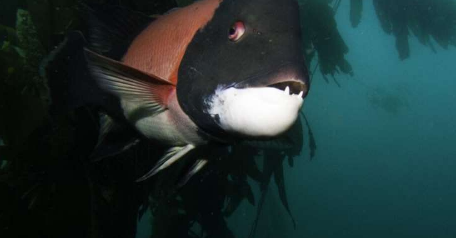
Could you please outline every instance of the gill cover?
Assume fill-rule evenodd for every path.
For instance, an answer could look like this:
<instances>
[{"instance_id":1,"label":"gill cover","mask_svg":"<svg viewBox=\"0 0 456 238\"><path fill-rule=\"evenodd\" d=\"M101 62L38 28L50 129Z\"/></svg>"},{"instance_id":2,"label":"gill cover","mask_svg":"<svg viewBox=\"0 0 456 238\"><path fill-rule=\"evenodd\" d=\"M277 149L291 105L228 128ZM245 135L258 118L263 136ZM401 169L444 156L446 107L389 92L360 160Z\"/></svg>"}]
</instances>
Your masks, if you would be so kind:
<instances>
[{"instance_id":1,"label":"gill cover","mask_svg":"<svg viewBox=\"0 0 456 238\"><path fill-rule=\"evenodd\" d=\"M301 35L299 18L298 5L295 0L224 0L220 4L211 20L197 32L187 48L178 71L177 95L179 103L186 114L206 133L215 137L222 138L230 137L220 127L217 115L209 115L208 101L216 91L233 87L238 88L261 87L269 86L273 83L288 77L308 85L308 74L305 65L301 48ZM238 22L242 22L245 27L245 32L239 40L234 41L229 37L231 27Z\"/></svg>"}]
</instances>

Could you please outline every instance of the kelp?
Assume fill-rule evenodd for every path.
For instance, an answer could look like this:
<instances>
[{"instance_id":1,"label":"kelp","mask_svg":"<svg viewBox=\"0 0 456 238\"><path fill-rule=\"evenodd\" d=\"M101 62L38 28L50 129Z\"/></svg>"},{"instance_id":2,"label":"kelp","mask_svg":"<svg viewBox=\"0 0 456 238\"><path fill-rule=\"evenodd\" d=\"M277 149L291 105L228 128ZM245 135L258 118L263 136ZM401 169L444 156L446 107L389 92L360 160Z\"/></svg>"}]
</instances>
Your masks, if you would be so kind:
<instances>
[{"instance_id":1,"label":"kelp","mask_svg":"<svg viewBox=\"0 0 456 238\"><path fill-rule=\"evenodd\" d=\"M315 155L317 148L316 141L312 131L311 127L307 118L303 113L303 118L305 121L307 128L308 131L309 145L310 158L312 159Z\"/></svg>"},{"instance_id":2,"label":"kelp","mask_svg":"<svg viewBox=\"0 0 456 238\"><path fill-rule=\"evenodd\" d=\"M0 35L3 36L3 42L7 42L13 45L18 45L18 39L17 34L15 29L9 26L4 25L0 25Z\"/></svg>"},{"instance_id":3,"label":"kelp","mask_svg":"<svg viewBox=\"0 0 456 238\"><path fill-rule=\"evenodd\" d=\"M269 190L270 181L274 176L274 181L276 184L281 202L284 207L289 215L294 228L296 229L296 223L293 216L289 206L286 191L285 185L284 174L283 162L286 158L282 151L272 150L265 150L263 157L263 173L264 179L261 181L260 186L261 196L258 204L256 216L254 220L248 237L251 238L255 237L258 225L259 219L262 213L264 203Z\"/></svg>"},{"instance_id":4,"label":"kelp","mask_svg":"<svg viewBox=\"0 0 456 238\"><path fill-rule=\"evenodd\" d=\"M172 178L180 174L179 172L186 171L185 165L180 168L172 167L152 178L151 189L149 206L153 216L152 221L152 232L151 237L195 237L195 233L204 233L204 237L234 237L232 233L228 228L225 218L229 209L224 209L226 201L236 207L236 202L243 199L239 197L250 189L248 184L241 178L232 173L233 165L225 160L231 158L229 150L221 149L220 153L215 153L210 159L210 164L202 172L195 175L185 186L178 189L173 188L173 183L166 183L170 180L178 181ZM161 186L159 180L167 184L165 187ZM199 227L199 231L195 231L194 227ZM246 186L236 186L242 184ZM169 176L173 173L175 176ZM227 207L233 207L228 204Z\"/></svg>"},{"instance_id":5,"label":"kelp","mask_svg":"<svg viewBox=\"0 0 456 238\"><path fill-rule=\"evenodd\" d=\"M293 226L296 230L296 223L289 206L288 199L286 193L286 191L285 184L283 163L279 163L275 169L274 170L274 182L275 182L278 189L279 196L282 203L289 215L293 224ZM277 156L276 158L273 159L277 159Z\"/></svg>"},{"instance_id":6,"label":"kelp","mask_svg":"<svg viewBox=\"0 0 456 238\"><path fill-rule=\"evenodd\" d=\"M29 13L25 10L19 9L17 13L16 29L4 26L3 28L8 36L2 43L0 54L0 113L2 116L0 119L0 135L3 139L6 145L16 146L20 144L42 121L46 113L48 94L45 80L39 76L39 66L46 53L37 39L37 31ZM33 115L34 120L30 120L29 115Z\"/></svg>"},{"instance_id":7,"label":"kelp","mask_svg":"<svg viewBox=\"0 0 456 238\"><path fill-rule=\"evenodd\" d=\"M66 32L71 28L73 23L77 22L75 7L78 2L77 0L66 0L62 1L44 0L26 0L27 8L36 26L38 37L43 47L48 51L52 50L52 48L62 40Z\"/></svg>"},{"instance_id":8,"label":"kelp","mask_svg":"<svg viewBox=\"0 0 456 238\"><path fill-rule=\"evenodd\" d=\"M363 8L363 0L350 0L350 20L351 24L353 27L357 27L361 21Z\"/></svg>"},{"instance_id":9,"label":"kelp","mask_svg":"<svg viewBox=\"0 0 456 238\"><path fill-rule=\"evenodd\" d=\"M354 74L352 67L349 62L345 59L345 55L348 53L349 49L339 32L337 26L334 16L335 16L335 10L331 5L332 1L310 0L300 1L301 22L303 33L303 43L308 67L310 67L310 63L317 54L318 58L318 65L322 74L335 76L335 74L342 73L352 75Z\"/></svg>"},{"instance_id":10,"label":"kelp","mask_svg":"<svg viewBox=\"0 0 456 238\"><path fill-rule=\"evenodd\" d=\"M292 167L294 158L300 156L304 145L303 134L304 128L302 120L305 120L307 128L311 134L310 125L303 114L288 133L291 138L293 138L294 146L288 149L276 150L278 149L266 149L262 150L262 160L263 164L262 169L262 178L259 182L258 180L261 193L261 196L258 203L256 216L252 224L250 232L248 237L251 238L255 237L258 225L258 222L262 213L264 203L268 193L271 179L273 178L278 190L278 195L283 206L289 215L294 228L296 228L296 224L287 198L283 164L286 159L288 159L290 167ZM311 156L313 158L316 148L315 142L312 135L311 141L309 144Z\"/></svg>"},{"instance_id":11,"label":"kelp","mask_svg":"<svg viewBox=\"0 0 456 238\"><path fill-rule=\"evenodd\" d=\"M46 52L41 43L38 39L38 32L36 26L32 20L29 12L21 9L17 10L17 18L16 29L18 40L18 46L23 50L24 64L23 70L24 72L23 78L29 83L24 90L32 90L34 94L39 95L44 101L48 100L48 94L47 89L46 82L44 78L40 76L39 71L42 60L46 56Z\"/></svg>"},{"instance_id":12,"label":"kelp","mask_svg":"<svg viewBox=\"0 0 456 238\"><path fill-rule=\"evenodd\" d=\"M374 7L381 26L385 33L394 35L396 39L396 48L400 59L403 60L410 57L410 49L409 40L411 35L415 36L422 45L429 47L434 51L436 50L433 41L446 50L450 46L456 46L456 2L452 0L403 0L399 1L391 0L373 0ZM359 6L352 5L352 8L359 10Z\"/></svg>"},{"instance_id":13,"label":"kelp","mask_svg":"<svg viewBox=\"0 0 456 238\"><path fill-rule=\"evenodd\" d=\"M445 49L451 46L456 46L456 2L452 0L405 0L401 1L391 0L373 0L374 7L381 26L385 33L394 35L396 39L396 47L400 60L410 58L410 49L409 40L412 35L416 37L422 45L429 47L435 52L434 40L440 46ZM338 73L353 75L352 65L343 57L350 50L338 32L334 16L340 1L336 0L300 0L301 18L303 33L303 44L308 65L313 75L318 66L326 82L330 83L327 75L333 76ZM357 27L362 19L363 6L364 0L350 0L350 22L353 27ZM310 68L310 63L318 55L318 61L315 68ZM340 87L340 83L333 77L333 81Z\"/></svg>"}]
</instances>

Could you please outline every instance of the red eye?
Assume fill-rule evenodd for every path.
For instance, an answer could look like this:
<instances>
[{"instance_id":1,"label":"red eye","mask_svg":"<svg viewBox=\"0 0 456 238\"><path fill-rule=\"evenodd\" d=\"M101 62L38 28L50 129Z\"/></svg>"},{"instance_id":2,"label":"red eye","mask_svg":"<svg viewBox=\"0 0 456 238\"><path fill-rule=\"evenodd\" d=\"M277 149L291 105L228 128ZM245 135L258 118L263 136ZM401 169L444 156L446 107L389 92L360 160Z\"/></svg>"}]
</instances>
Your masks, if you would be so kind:
<instances>
[{"instance_id":1,"label":"red eye","mask_svg":"<svg viewBox=\"0 0 456 238\"><path fill-rule=\"evenodd\" d=\"M243 22L239 21L238 21L236 22L235 22L231 28L230 28L228 36L229 40L234 41L238 41L242 36L245 32L245 27Z\"/></svg>"}]
</instances>

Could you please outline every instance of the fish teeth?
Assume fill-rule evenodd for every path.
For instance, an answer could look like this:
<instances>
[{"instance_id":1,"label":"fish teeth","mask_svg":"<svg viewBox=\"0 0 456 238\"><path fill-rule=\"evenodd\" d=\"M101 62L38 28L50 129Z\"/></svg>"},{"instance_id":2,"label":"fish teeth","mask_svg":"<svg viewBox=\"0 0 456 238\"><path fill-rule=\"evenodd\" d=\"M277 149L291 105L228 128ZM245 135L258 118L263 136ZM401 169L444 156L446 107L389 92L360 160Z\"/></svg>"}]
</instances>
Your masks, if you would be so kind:
<instances>
[{"instance_id":1,"label":"fish teeth","mask_svg":"<svg viewBox=\"0 0 456 238\"><path fill-rule=\"evenodd\" d=\"M285 89L285 93L288 95L290 95L290 90L288 85Z\"/></svg>"},{"instance_id":2,"label":"fish teeth","mask_svg":"<svg viewBox=\"0 0 456 238\"><path fill-rule=\"evenodd\" d=\"M303 91L301 91L298 95L298 97L302 97L303 95Z\"/></svg>"}]
</instances>

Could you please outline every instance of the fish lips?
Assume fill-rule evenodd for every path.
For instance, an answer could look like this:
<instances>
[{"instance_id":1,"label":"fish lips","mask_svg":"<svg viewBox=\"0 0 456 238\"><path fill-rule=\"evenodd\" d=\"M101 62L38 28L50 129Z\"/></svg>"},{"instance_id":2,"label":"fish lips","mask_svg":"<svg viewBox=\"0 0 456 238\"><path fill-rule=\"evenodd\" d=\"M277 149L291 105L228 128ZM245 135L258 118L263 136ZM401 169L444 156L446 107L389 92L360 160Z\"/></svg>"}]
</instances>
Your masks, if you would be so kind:
<instances>
[{"instance_id":1,"label":"fish lips","mask_svg":"<svg viewBox=\"0 0 456 238\"><path fill-rule=\"evenodd\" d=\"M309 75L307 69L303 64L299 64L293 63L287 62L289 63L284 63L276 67L264 72L257 73L233 85L228 86L233 87L239 89L249 88L266 87L271 87L279 89L284 90L288 87L290 91L290 94L294 94L296 95L302 93L302 98L305 98L308 94L310 87Z\"/></svg>"}]
</instances>

